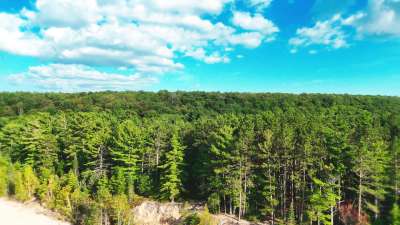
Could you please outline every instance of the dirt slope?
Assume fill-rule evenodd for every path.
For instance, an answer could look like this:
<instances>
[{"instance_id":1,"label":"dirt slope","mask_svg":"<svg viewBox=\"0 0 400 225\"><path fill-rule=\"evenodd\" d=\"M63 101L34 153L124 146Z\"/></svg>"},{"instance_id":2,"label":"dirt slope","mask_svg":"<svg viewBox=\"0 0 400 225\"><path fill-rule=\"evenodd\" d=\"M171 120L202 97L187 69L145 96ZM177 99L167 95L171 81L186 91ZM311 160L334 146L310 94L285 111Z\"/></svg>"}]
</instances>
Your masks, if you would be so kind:
<instances>
[{"instance_id":1,"label":"dirt slope","mask_svg":"<svg viewBox=\"0 0 400 225\"><path fill-rule=\"evenodd\" d=\"M9 225L70 225L70 223L60 221L52 217L50 212L42 208L39 204L35 203L31 203L25 204L12 201L6 199L0 198L0 224Z\"/></svg>"}]
</instances>

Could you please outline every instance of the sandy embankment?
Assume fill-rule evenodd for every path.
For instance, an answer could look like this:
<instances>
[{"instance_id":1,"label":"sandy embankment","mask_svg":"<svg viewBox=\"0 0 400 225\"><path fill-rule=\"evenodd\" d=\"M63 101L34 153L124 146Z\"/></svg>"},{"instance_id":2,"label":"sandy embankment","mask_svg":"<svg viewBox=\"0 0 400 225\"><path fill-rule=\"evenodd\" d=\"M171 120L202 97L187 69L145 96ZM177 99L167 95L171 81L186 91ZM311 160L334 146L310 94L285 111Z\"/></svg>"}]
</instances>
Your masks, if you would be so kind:
<instances>
[{"instance_id":1,"label":"sandy embankment","mask_svg":"<svg viewBox=\"0 0 400 225\"><path fill-rule=\"evenodd\" d=\"M39 206L37 203L33 203L25 204L12 201L0 198L0 224L3 225L70 225L70 223L60 221L51 217L48 211Z\"/></svg>"}]
</instances>

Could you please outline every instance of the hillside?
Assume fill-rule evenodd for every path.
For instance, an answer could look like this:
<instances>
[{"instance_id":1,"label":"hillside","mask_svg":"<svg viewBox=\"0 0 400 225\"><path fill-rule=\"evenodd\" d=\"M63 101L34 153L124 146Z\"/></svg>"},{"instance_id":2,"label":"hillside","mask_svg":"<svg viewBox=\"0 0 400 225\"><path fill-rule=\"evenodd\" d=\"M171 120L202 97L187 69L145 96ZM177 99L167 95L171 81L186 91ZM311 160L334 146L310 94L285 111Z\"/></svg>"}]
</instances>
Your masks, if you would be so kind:
<instances>
[{"instance_id":1,"label":"hillside","mask_svg":"<svg viewBox=\"0 0 400 225\"><path fill-rule=\"evenodd\" d=\"M228 215L239 219L264 223L308 224L351 223L355 221L361 224L375 223L390 224L399 199L400 161L400 99L395 97L335 95L244 94L240 93L164 92L155 93L135 92L117 93L106 92L102 93L56 94L0 93L2 116L0 120L0 196L8 195L21 201L37 198L46 207L62 215L74 224L131 224L133 220L132 209L145 198L163 202L201 202L214 215ZM211 216L187 215L190 225L210 220Z\"/></svg>"}]
</instances>

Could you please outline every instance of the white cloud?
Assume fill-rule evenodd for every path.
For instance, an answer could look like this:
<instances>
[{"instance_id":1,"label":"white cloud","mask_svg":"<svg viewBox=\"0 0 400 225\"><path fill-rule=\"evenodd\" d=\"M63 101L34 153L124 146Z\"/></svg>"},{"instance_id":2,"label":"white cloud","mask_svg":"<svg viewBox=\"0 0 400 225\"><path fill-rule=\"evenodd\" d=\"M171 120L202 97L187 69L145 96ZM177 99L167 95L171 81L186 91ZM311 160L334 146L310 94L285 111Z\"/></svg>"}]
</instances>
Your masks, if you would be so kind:
<instances>
[{"instance_id":1,"label":"white cloud","mask_svg":"<svg viewBox=\"0 0 400 225\"><path fill-rule=\"evenodd\" d=\"M35 23L43 27L69 27L78 28L90 25L91 24L96 23L96 21L100 19L99 9L96 0L86 0L82 1L70 0L36 0L36 7L39 13L30 14L30 19Z\"/></svg>"},{"instance_id":2,"label":"white cloud","mask_svg":"<svg viewBox=\"0 0 400 225\"><path fill-rule=\"evenodd\" d=\"M250 15L250 13L244 12L235 11L233 14L233 24L246 30L258 31L266 35L274 34L275 33L279 31L279 29L269 20L263 17L261 14L257 13L253 16Z\"/></svg>"},{"instance_id":3,"label":"white cloud","mask_svg":"<svg viewBox=\"0 0 400 225\"><path fill-rule=\"evenodd\" d=\"M272 2L272 0L248 0L250 4L252 7L256 7L257 11L261 11L267 8Z\"/></svg>"},{"instance_id":4,"label":"white cloud","mask_svg":"<svg viewBox=\"0 0 400 225\"><path fill-rule=\"evenodd\" d=\"M318 45L323 46L330 48L335 49L343 48L348 46L347 36L343 26L348 26L362 16L356 16L344 18L337 14L330 19L325 21L317 21L313 27L305 27L297 29L296 33L296 37L290 39L289 43L294 49L291 53L295 53L299 47L306 47L314 45Z\"/></svg>"},{"instance_id":5,"label":"white cloud","mask_svg":"<svg viewBox=\"0 0 400 225\"><path fill-rule=\"evenodd\" d=\"M255 48L261 45L262 42L264 37L260 33L256 32L245 32L247 33L243 33L236 35L230 36L228 39L229 42L233 44L240 44L248 48Z\"/></svg>"},{"instance_id":6,"label":"white cloud","mask_svg":"<svg viewBox=\"0 0 400 225\"><path fill-rule=\"evenodd\" d=\"M364 19L354 24L358 30L361 34L384 35L393 35L397 36L400 35L400 1L396 0L370 0L368 3L368 8Z\"/></svg>"},{"instance_id":7,"label":"white cloud","mask_svg":"<svg viewBox=\"0 0 400 225\"><path fill-rule=\"evenodd\" d=\"M78 91L92 91L115 90L137 90L145 87L158 81L155 77L145 77L138 74L135 74L127 76L121 74L101 72L86 66L80 65L50 64L51 65L30 67L28 71L24 73L16 74L10 76L11 81L18 85L24 85L28 84L40 89L40 90L53 91L73 92Z\"/></svg>"},{"instance_id":8,"label":"white cloud","mask_svg":"<svg viewBox=\"0 0 400 225\"><path fill-rule=\"evenodd\" d=\"M359 12L357 13L356 13L342 20L342 23L343 25L352 26L359 22L359 21L367 15L363 14L365 13Z\"/></svg>"},{"instance_id":9,"label":"white cloud","mask_svg":"<svg viewBox=\"0 0 400 225\"><path fill-rule=\"evenodd\" d=\"M346 47L349 45L348 40L352 38L359 39L366 35L387 36L400 36L400 0L369 0L365 10L355 13L345 18L340 15L336 15L329 20L319 21L312 27L304 27L297 30L296 37L290 39L289 43L292 47L292 52L297 52L298 47L305 47L313 45L320 45L335 49Z\"/></svg>"},{"instance_id":10,"label":"white cloud","mask_svg":"<svg viewBox=\"0 0 400 225\"><path fill-rule=\"evenodd\" d=\"M200 1L196 0L167 0L169 1L161 0L144 0L138 2L145 2L154 8L161 10L176 12L180 12L187 13L187 12L208 13L219 14L222 10L225 4L226 3L232 0L204 0Z\"/></svg>"},{"instance_id":11,"label":"white cloud","mask_svg":"<svg viewBox=\"0 0 400 225\"><path fill-rule=\"evenodd\" d=\"M34 56L46 61L62 64L81 64L89 66L107 66L117 68L122 67L132 69L140 73L163 73L183 69L184 65L179 62L181 56L189 56L207 63L229 63L228 49L234 49L239 45L249 48L255 48L266 42L274 39L272 35L279 30L273 23L259 14L252 16L243 12L244 21L238 20L236 24L247 31L237 29L222 22L208 19L222 13L225 7L234 0L167 0L56 0L37 0L33 11L24 9L18 14L0 14L0 50L22 55ZM201 57L191 53L195 49L207 49L208 53ZM256 5L267 5L267 1L259 1Z\"/></svg>"},{"instance_id":12,"label":"white cloud","mask_svg":"<svg viewBox=\"0 0 400 225\"><path fill-rule=\"evenodd\" d=\"M26 26L26 21L15 15L11 14L4 13L0 13L0 50L6 51L14 54L21 55L34 56L38 56L42 53L48 53L48 49L45 42L37 37L37 36L30 32L24 32L20 29Z\"/></svg>"},{"instance_id":13,"label":"white cloud","mask_svg":"<svg viewBox=\"0 0 400 225\"><path fill-rule=\"evenodd\" d=\"M213 52L212 54L208 55L206 53L204 49L203 48L199 48L197 49L192 51L188 51L185 56L189 56L196 59L201 60L208 64L222 63L226 63L230 62L230 61L229 57L225 56L221 56L221 54L217 52Z\"/></svg>"}]
</instances>

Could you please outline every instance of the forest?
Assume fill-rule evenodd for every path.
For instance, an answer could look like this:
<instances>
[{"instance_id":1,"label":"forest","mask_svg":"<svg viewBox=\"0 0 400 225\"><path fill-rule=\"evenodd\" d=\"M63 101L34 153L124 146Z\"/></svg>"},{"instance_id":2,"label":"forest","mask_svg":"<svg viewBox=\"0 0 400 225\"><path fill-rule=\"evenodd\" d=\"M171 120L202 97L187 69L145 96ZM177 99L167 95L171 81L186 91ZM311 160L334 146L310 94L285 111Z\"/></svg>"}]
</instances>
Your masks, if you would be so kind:
<instances>
[{"instance_id":1,"label":"forest","mask_svg":"<svg viewBox=\"0 0 400 225\"><path fill-rule=\"evenodd\" d=\"M116 225L135 224L130 211L131 206L144 199L177 202L201 202L214 214L223 213L234 215L239 219L291 225L300 224L323 225L344 224L400 224L400 97L315 94L302 94L175 92L161 91L157 92L107 92L70 94L58 93L0 93L0 196L9 196L20 201L26 201L35 198L48 208L58 212L74 224L101 225ZM185 224L197 224L188 220Z\"/></svg>"}]
</instances>

